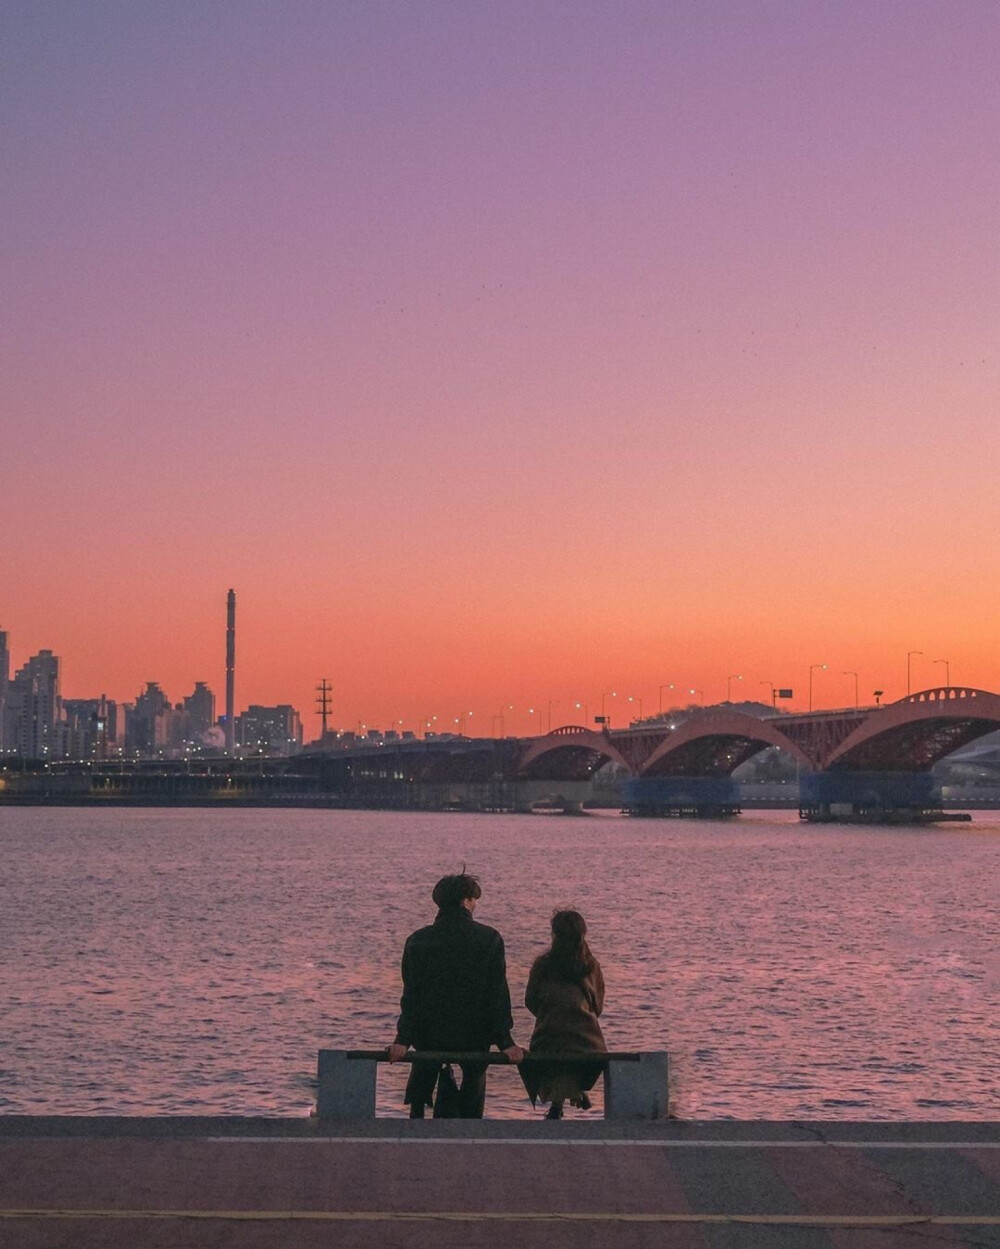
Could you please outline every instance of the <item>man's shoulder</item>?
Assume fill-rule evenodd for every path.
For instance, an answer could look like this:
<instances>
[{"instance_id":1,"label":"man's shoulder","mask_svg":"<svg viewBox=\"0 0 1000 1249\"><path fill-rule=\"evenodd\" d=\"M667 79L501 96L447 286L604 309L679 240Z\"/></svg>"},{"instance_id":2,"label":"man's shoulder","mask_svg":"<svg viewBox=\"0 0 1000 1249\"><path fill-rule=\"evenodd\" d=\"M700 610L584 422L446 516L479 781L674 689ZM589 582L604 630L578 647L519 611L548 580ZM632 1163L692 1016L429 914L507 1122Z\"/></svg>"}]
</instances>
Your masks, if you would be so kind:
<instances>
[{"instance_id":1,"label":"man's shoulder","mask_svg":"<svg viewBox=\"0 0 1000 1249\"><path fill-rule=\"evenodd\" d=\"M417 947L452 942L457 938L483 945L503 944L502 935L495 928L470 918L461 924L443 926L436 922L413 931L406 940L406 947Z\"/></svg>"},{"instance_id":2,"label":"man's shoulder","mask_svg":"<svg viewBox=\"0 0 1000 1249\"><path fill-rule=\"evenodd\" d=\"M499 931L492 927L483 923L473 920L471 926L481 941L491 943L498 942L502 945L503 939Z\"/></svg>"},{"instance_id":3,"label":"man's shoulder","mask_svg":"<svg viewBox=\"0 0 1000 1249\"><path fill-rule=\"evenodd\" d=\"M419 944L433 937L436 931L434 924L426 925L412 932L407 938L405 943L406 947L415 944Z\"/></svg>"}]
</instances>

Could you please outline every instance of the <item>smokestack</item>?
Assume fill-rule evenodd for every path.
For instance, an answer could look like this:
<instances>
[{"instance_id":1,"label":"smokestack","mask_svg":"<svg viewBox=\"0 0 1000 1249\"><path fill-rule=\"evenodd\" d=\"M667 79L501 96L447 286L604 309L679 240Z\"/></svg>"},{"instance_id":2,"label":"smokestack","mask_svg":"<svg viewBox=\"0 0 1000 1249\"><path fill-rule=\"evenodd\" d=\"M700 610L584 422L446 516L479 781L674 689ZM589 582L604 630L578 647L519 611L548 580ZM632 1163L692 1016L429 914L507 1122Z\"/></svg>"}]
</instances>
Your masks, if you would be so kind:
<instances>
[{"instance_id":1,"label":"smokestack","mask_svg":"<svg viewBox=\"0 0 1000 1249\"><path fill-rule=\"evenodd\" d=\"M234 684L235 656L235 622L236 598L234 590L230 589L227 596L226 666L226 752L230 755L235 754Z\"/></svg>"}]
</instances>

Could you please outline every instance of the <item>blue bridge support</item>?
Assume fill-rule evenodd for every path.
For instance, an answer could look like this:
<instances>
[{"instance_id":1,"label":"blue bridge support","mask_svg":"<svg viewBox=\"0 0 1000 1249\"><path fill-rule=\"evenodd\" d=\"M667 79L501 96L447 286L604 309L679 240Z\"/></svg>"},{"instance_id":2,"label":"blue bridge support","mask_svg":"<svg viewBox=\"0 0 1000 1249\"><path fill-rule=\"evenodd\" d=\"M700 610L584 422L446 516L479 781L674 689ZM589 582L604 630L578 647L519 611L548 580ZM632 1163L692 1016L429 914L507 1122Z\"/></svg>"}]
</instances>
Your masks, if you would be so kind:
<instances>
[{"instance_id":1,"label":"blue bridge support","mask_svg":"<svg viewBox=\"0 0 1000 1249\"><path fill-rule=\"evenodd\" d=\"M801 773L800 778L800 814L803 819L816 822L854 820L866 822L899 823L917 821L940 820L943 816L941 791L930 772L880 771L854 771L833 769L829 771Z\"/></svg>"},{"instance_id":2,"label":"blue bridge support","mask_svg":"<svg viewBox=\"0 0 1000 1249\"><path fill-rule=\"evenodd\" d=\"M731 776L688 777L680 776L634 778L626 781L623 787L623 808L629 815L719 818L738 815L740 811L738 786Z\"/></svg>"}]
</instances>

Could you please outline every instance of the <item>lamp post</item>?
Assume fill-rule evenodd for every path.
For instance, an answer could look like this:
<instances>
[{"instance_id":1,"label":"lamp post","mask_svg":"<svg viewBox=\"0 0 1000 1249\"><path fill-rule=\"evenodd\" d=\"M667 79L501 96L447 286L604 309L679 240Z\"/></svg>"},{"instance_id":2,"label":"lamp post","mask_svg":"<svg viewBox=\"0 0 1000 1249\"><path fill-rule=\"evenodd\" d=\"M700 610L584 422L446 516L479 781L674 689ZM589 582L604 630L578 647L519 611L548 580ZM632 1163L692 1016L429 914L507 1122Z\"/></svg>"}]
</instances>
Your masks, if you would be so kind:
<instances>
[{"instance_id":1,"label":"lamp post","mask_svg":"<svg viewBox=\"0 0 1000 1249\"><path fill-rule=\"evenodd\" d=\"M559 705L559 700L555 700L549 699L547 707L547 733L551 733L551 728L552 708Z\"/></svg>"},{"instance_id":2,"label":"lamp post","mask_svg":"<svg viewBox=\"0 0 1000 1249\"><path fill-rule=\"evenodd\" d=\"M769 686L771 695L772 705L772 709L776 709L776 695L774 683L763 679L763 681L759 681L759 684L764 684Z\"/></svg>"},{"instance_id":3,"label":"lamp post","mask_svg":"<svg viewBox=\"0 0 1000 1249\"><path fill-rule=\"evenodd\" d=\"M876 700L876 708L880 707L881 701L884 691L880 690L876 690L872 692Z\"/></svg>"},{"instance_id":4,"label":"lamp post","mask_svg":"<svg viewBox=\"0 0 1000 1249\"><path fill-rule=\"evenodd\" d=\"M945 668L945 684L950 687L950 665L948 659L937 659L931 662L935 664L944 664Z\"/></svg>"},{"instance_id":5,"label":"lamp post","mask_svg":"<svg viewBox=\"0 0 1000 1249\"><path fill-rule=\"evenodd\" d=\"M688 692L692 695L696 695L702 707L704 704L704 691L695 688L691 688Z\"/></svg>"},{"instance_id":6,"label":"lamp post","mask_svg":"<svg viewBox=\"0 0 1000 1249\"><path fill-rule=\"evenodd\" d=\"M606 693L602 693L601 700L601 705L602 727L606 729L610 726L605 718L606 714L605 707L605 701L608 696L613 698L617 696L616 691L611 691Z\"/></svg>"},{"instance_id":7,"label":"lamp post","mask_svg":"<svg viewBox=\"0 0 1000 1249\"><path fill-rule=\"evenodd\" d=\"M673 683L664 683L659 686L658 695L659 693L658 711L661 716L663 712L663 693L664 689L668 689L672 690L675 688Z\"/></svg>"},{"instance_id":8,"label":"lamp post","mask_svg":"<svg viewBox=\"0 0 1000 1249\"><path fill-rule=\"evenodd\" d=\"M808 709L811 713L812 707L813 672L816 670L826 670L829 665L825 664L814 664L809 666L809 684Z\"/></svg>"},{"instance_id":9,"label":"lamp post","mask_svg":"<svg viewBox=\"0 0 1000 1249\"><path fill-rule=\"evenodd\" d=\"M843 673L843 675L852 675L854 679L854 688L855 692L854 703L855 709L857 712L859 704L858 683L858 674L856 671L848 670Z\"/></svg>"},{"instance_id":10,"label":"lamp post","mask_svg":"<svg viewBox=\"0 0 1000 1249\"><path fill-rule=\"evenodd\" d=\"M913 656L922 656L924 652L917 650L907 651L907 696L909 696L911 692L911 660Z\"/></svg>"},{"instance_id":11,"label":"lamp post","mask_svg":"<svg viewBox=\"0 0 1000 1249\"><path fill-rule=\"evenodd\" d=\"M588 703L578 701L574 704L576 709L583 709L584 713L584 726L589 727L587 723L589 712Z\"/></svg>"},{"instance_id":12,"label":"lamp post","mask_svg":"<svg viewBox=\"0 0 1000 1249\"><path fill-rule=\"evenodd\" d=\"M639 714L638 718L640 722L643 717L643 701L641 696L628 696L628 703L638 702Z\"/></svg>"},{"instance_id":13,"label":"lamp post","mask_svg":"<svg viewBox=\"0 0 1000 1249\"><path fill-rule=\"evenodd\" d=\"M727 702L731 702L731 685L733 680L742 681L742 675L735 675L727 677Z\"/></svg>"}]
</instances>

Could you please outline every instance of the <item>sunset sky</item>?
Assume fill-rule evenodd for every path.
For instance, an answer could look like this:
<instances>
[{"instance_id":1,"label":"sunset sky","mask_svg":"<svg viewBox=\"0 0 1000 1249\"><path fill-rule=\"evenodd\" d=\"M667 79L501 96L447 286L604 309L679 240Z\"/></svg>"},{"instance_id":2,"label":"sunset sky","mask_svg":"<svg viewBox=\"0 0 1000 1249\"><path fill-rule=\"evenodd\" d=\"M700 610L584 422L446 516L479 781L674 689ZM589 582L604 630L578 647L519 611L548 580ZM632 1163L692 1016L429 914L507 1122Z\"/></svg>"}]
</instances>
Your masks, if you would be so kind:
<instances>
[{"instance_id":1,"label":"sunset sky","mask_svg":"<svg viewBox=\"0 0 1000 1249\"><path fill-rule=\"evenodd\" d=\"M732 693L769 700L766 682L793 687L803 708L812 663L816 706L844 706L878 688L903 696L910 650L914 689L951 681L1000 690L996 540L1000 518L1000 9L995 0L316 0L6 0L0 16L3 298L0 406L0 617L17 665L43 646L62 657L64 696L132 698L154 679L177 701L202 679L223 696L226 589L239 595L237 704L293 702L314 734L313 686L328 676L338 726L473 715L465 728L485 733L502 705L508 732L570 721L598 712L602 694L644 701L717 701Z\"/></svg>"}]
</instances>

